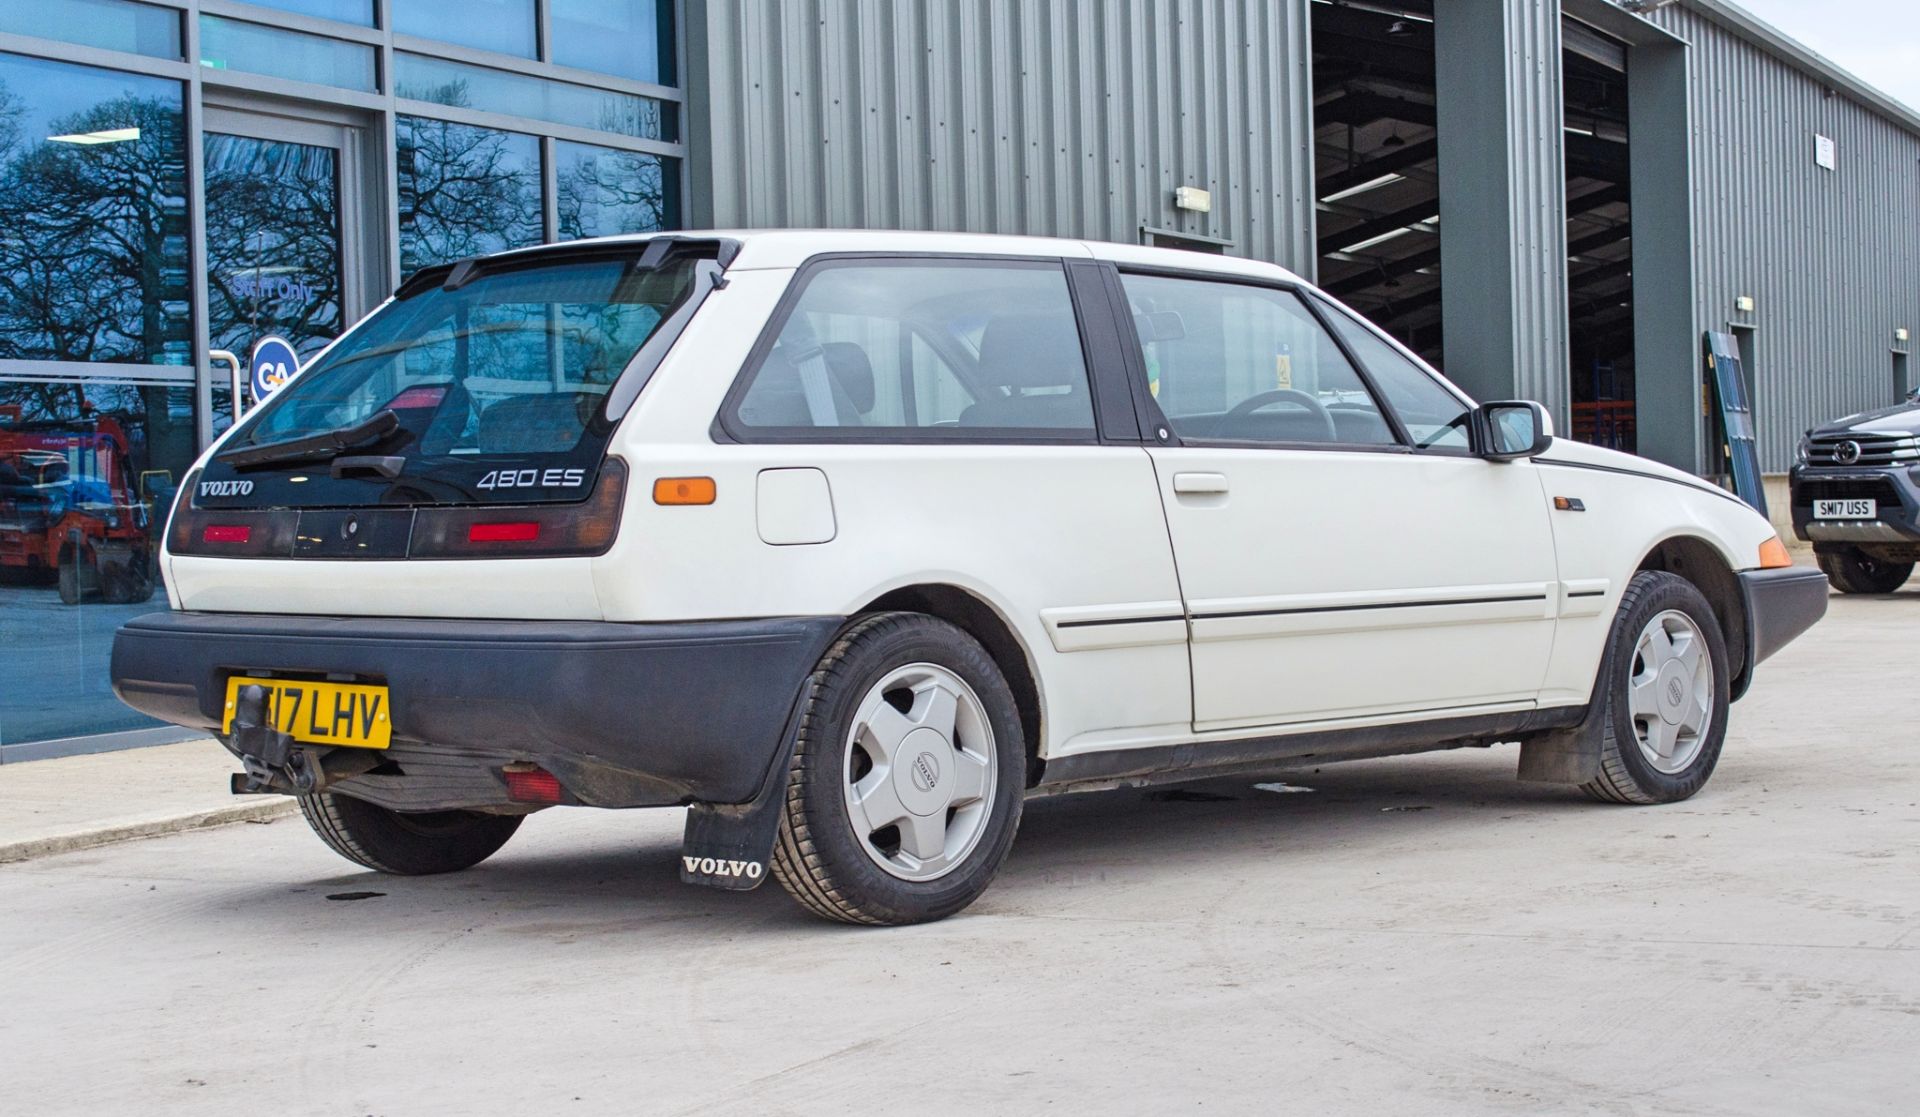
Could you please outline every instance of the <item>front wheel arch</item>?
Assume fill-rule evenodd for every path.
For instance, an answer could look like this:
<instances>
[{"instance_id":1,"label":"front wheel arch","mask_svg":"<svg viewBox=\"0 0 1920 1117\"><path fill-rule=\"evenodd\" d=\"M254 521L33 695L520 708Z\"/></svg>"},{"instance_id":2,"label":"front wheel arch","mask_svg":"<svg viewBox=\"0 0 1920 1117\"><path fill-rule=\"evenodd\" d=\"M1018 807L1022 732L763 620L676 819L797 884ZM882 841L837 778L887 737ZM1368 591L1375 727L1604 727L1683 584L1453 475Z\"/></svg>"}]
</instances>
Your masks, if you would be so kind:
<instances>
[{"instance_id":1,"label":"front wheel arch","mask_svg":"<svg viewBox=\"0 0 1920 1117\"><path fill-rule=\"evenodd\" d=\"M1662 541L1643 558L1636 571L1662 571L1673 574L1692 584L1706 599L1721 627L1731 668L1730 695L1735 701L1745 693L1753 674L1749 653L1749 635L1745 599L1735 572L1716 546L1698 536L1675 536Z\"/></svg>"}]
</instances>

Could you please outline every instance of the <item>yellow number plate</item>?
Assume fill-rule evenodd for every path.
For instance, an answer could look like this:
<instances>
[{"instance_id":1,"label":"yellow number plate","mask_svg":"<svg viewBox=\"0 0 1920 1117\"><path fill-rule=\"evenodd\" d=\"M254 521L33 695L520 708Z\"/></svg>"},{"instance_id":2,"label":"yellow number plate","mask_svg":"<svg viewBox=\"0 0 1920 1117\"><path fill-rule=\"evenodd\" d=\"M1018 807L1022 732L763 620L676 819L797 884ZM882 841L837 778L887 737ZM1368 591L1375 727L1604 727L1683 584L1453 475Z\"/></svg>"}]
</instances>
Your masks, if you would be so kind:
<instances>
[{"instance_id":1,"label":"yellow number plate","mask_svg":"<svg viewBox=\"0 0 1920 1117\"><path fill-rule=\"evenodd\" d=\"M260 685L269 689L268 708L273 726L300 741L314 744L379 749L389 748L391 738L390 700L387 686L257 678L234 676L228 680L222 730L230 733L235 716L238 693L243 686Z\"/></svg>"}]
</instances>

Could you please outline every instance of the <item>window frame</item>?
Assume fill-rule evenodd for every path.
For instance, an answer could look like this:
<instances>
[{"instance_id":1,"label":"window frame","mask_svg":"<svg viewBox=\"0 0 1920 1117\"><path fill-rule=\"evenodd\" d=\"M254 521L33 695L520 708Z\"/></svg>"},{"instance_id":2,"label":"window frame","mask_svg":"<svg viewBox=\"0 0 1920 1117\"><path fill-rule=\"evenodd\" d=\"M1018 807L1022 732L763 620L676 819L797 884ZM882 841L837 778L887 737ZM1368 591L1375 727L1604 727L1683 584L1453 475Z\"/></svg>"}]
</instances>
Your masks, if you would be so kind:
<instances>
[{"instance_id":1,"label":"window frame","mask_svg":"<svg viewBox=\"0 0 1920 1117\"><path fill-rule=\"evenodd\" d=\"M1372 374L1330 320L1335 315L1343 316L1405 358L1437 388L1460 403L1469 415L1479 407L1479 403L1454 386L1416 354L1361 315L1349 309L1318 289L1305 289L1305 300L1321 318L1329 334L1375 387L1380 398L1385 399L1385 392L1379 389ZM1436 457L1478 459L1483 458L1470 419L1466 426L1467 445L1464 451L1443 448L1438 444L1422 446L1395 412L1392 422L1402 432L1412 453Z\"/></svg>"},{"instance_id":2,"label":"window frame","mask_svg":"<svg viewBox=\"0 0 1920 1117\"><path fill-rule=\"evenodd\" d=\"M796 270L737 372L710 425L709 434L717 443L816 445L845 444L940 446L999 445L1041 445L1078 446L1141 443L1140 422L1125 379L1124 346L1115 345L1102 277L1095 261L1062 256L901 251L897 252L828 252L809 257ZM738 409L816 274L835 267L924 266L931 264L965 267L1019 267L1058 271L1067 289L1087 376L1093 423L1086 432L1068 432L1060 428L979 427L755 427L739 422Z\"/></svg>"},{"instance_id":3,"label":"window frame","mask_svg":"<svg viewBox=\"0 0 1920 1117\"><path fill-rule=\"evenodd\" d=\"M1408 431L1366 368L1326 319L1324 310L1316 305L1312 286L1273 278L1240 275L1219 271L1172 266L1107 264L1116 330L1120 332L1137 407L1152 420L1155 445L1229 449L1315 450L1342 453L1379 453L1405 455L1418 454ZM1395 442L1388 444L1277 440L1187 438L1180 436L1149 390L1144 349L1133 326L1124 280L1128 274L1223 284L1277 291L1295 296L1353 370L1390 430Z\"/></svg>"}]
</instances>

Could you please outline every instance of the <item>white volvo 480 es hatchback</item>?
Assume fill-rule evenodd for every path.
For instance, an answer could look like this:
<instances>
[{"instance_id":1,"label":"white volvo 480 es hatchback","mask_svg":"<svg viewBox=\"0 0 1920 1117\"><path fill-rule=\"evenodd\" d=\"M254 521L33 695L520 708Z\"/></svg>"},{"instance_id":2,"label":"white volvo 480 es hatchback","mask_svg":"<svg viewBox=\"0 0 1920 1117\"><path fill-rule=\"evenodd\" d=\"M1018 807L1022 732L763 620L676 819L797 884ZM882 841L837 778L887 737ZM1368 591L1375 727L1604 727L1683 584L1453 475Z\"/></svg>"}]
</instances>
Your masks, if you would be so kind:
<instances>
[{"instance_id":1,"label":"white volvo 480 es hatchback","mask_svg":"<svg viewBox=\"0 0 1920 1117\"><path fill-rule=\"evenodd\" d=\"M1132 246L916 232L680 233L547 246L423 270L211 449L182 488L163 554L171 611L134 620L118 633L111 670L121 698L155 717L216 732L243 764L235 792L293 794L325 842L358 864L401 875L465 869L499 849L527 814L551 805L688 807L681 875L693 883L751 889L771 873L806 907L836 920L890 924L942 918L980 896L1010 849L1026 795L1500 742L1520 743L1519 774L1628 804L1679 801L1705 784L1756 665L1823 615L1827 586L1818 570L1794 568L1768 522L1724 491L1663 465L1554 438L1536 404L1473 403L1388 337L1288 272L1267 264Z\"/></svg>"}]
</instances>

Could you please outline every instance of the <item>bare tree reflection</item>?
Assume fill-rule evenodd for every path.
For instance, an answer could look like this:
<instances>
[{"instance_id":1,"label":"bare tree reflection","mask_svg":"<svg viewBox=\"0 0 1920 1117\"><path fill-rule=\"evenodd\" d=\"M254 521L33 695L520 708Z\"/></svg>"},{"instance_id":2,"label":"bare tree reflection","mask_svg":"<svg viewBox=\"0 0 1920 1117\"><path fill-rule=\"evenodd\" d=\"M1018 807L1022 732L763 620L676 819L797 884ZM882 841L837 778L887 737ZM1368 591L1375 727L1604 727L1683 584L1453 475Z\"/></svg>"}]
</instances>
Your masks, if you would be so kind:
<instances>
[{"instance_id":1,"label":"bare tree reflection","mask_svg":"<svg viewBox=\"0 0 1920 1117\"><path fill-rule=\"evenodd\" d=\"M206 138L208 293L212 346L245 354L257 339L271 333L286 337L304 355L339 334L342 325L341 258L337 156L331 148L211 133Z\"/></svg>"},{"instance_id":2,"label":"bare tree reflection","mask_svg":"<svg viewBox=\"0 0 1920 1117\"><path fill-rule=\"evenodd\" d=\"M668 182L659 156L565 143L557 182L559 232L561 239L657 231L670 225Z\"/></svg>"},{"instance_id":3,"label":"bare tree reflection","mask_svg":"<svg viewBox=\"0 0 1920 1117\"><path fill-rule=\"evenodd\" d=\"M22 107L0 83L0 256L0 360L153 363L188 363L185 164L179 103L124 95L51 122L55 135L115 134L123 138L101 143L41 142L21 134Z\"/></svg>"},{"instance_id":4,"label":"bare tree reflection","mask_svg":"<svg viewBox=\"0 0 1920 1117\"><path fill-rule=\"evenodd\" d=\"M543 236L538 141L533 137L418 117L398 118L399 209L403 274L436 263L538 242ZM401 95L453 105L466 103L462 82L433 90L403 90Z\"/></svg>"}]
</instances>

